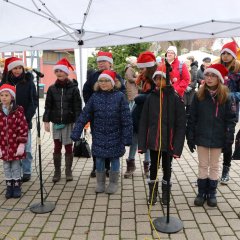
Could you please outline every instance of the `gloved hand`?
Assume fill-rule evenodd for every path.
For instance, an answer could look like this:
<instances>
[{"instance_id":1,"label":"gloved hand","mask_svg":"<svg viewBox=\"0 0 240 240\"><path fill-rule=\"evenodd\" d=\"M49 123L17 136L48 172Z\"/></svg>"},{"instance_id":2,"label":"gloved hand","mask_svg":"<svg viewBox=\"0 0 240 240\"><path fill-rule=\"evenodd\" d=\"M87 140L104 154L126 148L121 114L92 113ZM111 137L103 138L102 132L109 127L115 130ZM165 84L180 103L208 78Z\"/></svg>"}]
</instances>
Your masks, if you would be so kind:
<instances>
[{"instance_id":1,"label":"gloved hand","mask_svg":"<svg viewBox=\"0 0 240 240\"><path fill-rule=\"evenodd\" d=\"M0 159L2 156L2 152L0 147Z\"/></svg>"},{"instance_id":2,"label":"gloved hand","mask_svg":"<svg viewBox=\"0 0 240 240\"><path fill-rule=\"evenodd\" d=\"M46 132L50 132L50 123L48 122L44 122L44 128Z\"/></svg>"},{"instance_id":3,"label":"gloved hand","mask_svg":"<svg viewBox=\"0 0 240 240\"><path fill-rule=\"evenodd\" d=\"M178 160L180 157L180 156L173 154L173 158Z\"/></svg>"},{"instance_id":4,"label":"gloved hand","mask_svg":"<svg viewBox=\"0 0 240 240\"><path fill-rule=\"evenodd\" d=\"M25 148L25 144L21 143L20 143L17 149L17 151L15 155L16 156L22 156L24 153Z\"/></svg>"},{"instance_id":5,"label":"gloved hand","mask_svg":"<svg viewBox=\"0 0 240 240\"><path fill-rule=\"evenodd\" d=\"M196 150L196 148L195 144L193 140L188 140L187 142L189 149L193 154L194 150Z\"/></svg>"}]
</instances>

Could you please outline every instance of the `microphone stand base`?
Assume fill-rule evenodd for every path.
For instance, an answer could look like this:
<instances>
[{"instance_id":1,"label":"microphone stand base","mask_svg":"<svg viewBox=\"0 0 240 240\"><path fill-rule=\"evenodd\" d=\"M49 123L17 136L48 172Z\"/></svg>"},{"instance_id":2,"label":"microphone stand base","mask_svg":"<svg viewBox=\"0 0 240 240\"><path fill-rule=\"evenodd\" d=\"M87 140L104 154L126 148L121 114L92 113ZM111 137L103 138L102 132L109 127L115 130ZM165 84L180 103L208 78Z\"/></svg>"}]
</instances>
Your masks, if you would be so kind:
<instances>
[{"instance_id":1,"label":"microphone stand base","mask_svg":"<svg viewBox=\"0 0 240 240\"><path fill-rule=\"evenodd\" d=\"M178 232L183 229L183 225L182 221L178 219L173 217L169 217L169 223L167 223L167 217L158 217L160 218L156 218L153 222L153 224L157 231L164 233L174 233Z\"/></svg>"},{"instance_id":2,"label":"microphone stand base","mask_svg":"<svg viewBox=\"0 0 240 240\"><path fill-rule=\"evenodd\" d=\"M40 214L49 213L47 212L52 212L55 208L55 204L50 202L44 202L43 204L39 203L34 204L30 206L30 211L34 213Z\"/></svg>"}]
</instances>

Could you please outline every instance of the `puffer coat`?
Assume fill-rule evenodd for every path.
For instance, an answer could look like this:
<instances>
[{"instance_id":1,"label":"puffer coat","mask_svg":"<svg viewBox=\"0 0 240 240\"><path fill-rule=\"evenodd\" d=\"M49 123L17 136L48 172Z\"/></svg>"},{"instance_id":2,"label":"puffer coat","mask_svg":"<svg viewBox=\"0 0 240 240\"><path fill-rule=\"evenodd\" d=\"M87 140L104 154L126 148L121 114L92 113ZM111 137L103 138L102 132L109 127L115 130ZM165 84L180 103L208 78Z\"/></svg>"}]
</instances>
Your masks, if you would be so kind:
<instances>
[{"instance_id":1,"label":"puffer coat","mask_svg":"<svg viewBox=\"0 0 240 240\"><path fill-rule=\"evenodd\" d=\"M79 117L72 132L71 137L72 141L78 141L80 138L84 127L87 122L93 119L92 134L92 155L101 158L117 158L123 156L125 152L125 146L131 145L132 141L132 121L129 107L124 94L119 91L98 91L93 94L87 103Z\"/></svg>"}]
</instances>

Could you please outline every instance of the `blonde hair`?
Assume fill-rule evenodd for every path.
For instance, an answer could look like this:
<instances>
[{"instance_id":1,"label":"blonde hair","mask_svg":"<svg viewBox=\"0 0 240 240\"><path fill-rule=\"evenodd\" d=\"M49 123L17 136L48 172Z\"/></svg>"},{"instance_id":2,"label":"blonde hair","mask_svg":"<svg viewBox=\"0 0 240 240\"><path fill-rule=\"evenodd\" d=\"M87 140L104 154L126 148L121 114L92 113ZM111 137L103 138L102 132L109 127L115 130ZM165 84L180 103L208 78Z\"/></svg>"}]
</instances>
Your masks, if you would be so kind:
<instances>
[{"instance_id":1,"label":"blonde hair","mask_svg":"<svg viewBox=\"0 0 240 240\"><path fill-rule=\"evenodd\" d=\"M113 90L119 90L120 89L122 84L121 85L121 81L116 78L115 81L115 85L113 86ZM94 85L93 90L96 92L101 90L99 84L98 80Z\"/></svg>"},{"instance_id":2,"label":"blonde hair","mask_svg":"<svg viewBox=\"0 0 240 240\"><path fill-rule=\"evenodd\" d=\"M217 101L220 105L225 103L227 101L229 90L226 86L221 83L220 84L220 80L218 77L219 82L218 83L216 94L217 98ZM199 101L201 101L205 99L206 93L208 91L206 83L204 85L200 87L197 93L197 99L198 97Z\"/></svg>"},{"instance_id":3,"label":"blonde hair","mask_svg":"<svg viewBox=\"0 0 240 240\"><path fill-rule=\"evenodd\" d=\"M222 60L222 59L221 55L220 58L219 63L223 65L231 72L235 73L239 73L240 71L240 62L236 59L232 58L234 59L229 63L225 64Z\"/></svg>"}]
</instances>

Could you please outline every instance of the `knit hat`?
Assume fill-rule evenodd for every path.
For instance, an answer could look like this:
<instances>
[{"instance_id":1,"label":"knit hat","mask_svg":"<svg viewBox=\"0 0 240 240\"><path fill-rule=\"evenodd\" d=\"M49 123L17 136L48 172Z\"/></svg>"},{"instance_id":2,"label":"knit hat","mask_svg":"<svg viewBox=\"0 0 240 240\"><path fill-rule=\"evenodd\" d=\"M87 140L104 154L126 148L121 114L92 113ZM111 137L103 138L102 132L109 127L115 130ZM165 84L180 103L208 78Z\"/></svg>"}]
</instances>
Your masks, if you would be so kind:
<instances>
[{"instance_id":1,"label":"knit hat","mask_svg":"<svg viewBox=\"0 0 240 240\"><path fill-rule=\"evenodd\" d=\"M224 79L227 77L228 73L228 69L224 66L221 64L213 64L211 65L207 68L205 69L204 74L205 75L207 73L212 73L217 75L222 83L224 83Z\"/></svg>"},{"instance_id":2,"label":"knit hat","mask_svg":"<svg viewBox=\"0 0 240 240\"><path fill-rule=\"evenodd\" d=\"M14 68L18 66L20 66L24 67L26 65L23 62L23 60L19 58L15 57L9 57L11 58L7 58L5 61L4 72L6 72L10 71Z\"/></svg>"},{"instance_id":3,"label":"knit hat","mask_svg":"<svg viewBox=\"0 0 240 240\"><path fill-rule=\"evenodd\" d=\"M59 60L53 68L54 71L59 70L63 71L64 72L68 75L70 74L70 68L73 72L74 70L74 69L72 65L70 63L66 58L61 58L63 59Z\"/></svg>"},{"instance_id":4,"label":"knit hat","mask_svg":"<svg viewBox=\"0 0 240 240\"><path fill-rule=\"evenodd\" d=\"M230 53L236 60L237 50L237 46L235 42L234 41L232 42L226 43L225 46L224 44L220 53L221 55L223 52L227 52Z\"/></svg>"},{"instance_id":5,"label":"knit hat","mask_svg":"<svg viewBox=\"0 0 240 240\"><path fill-rule=\"evenodd\" d=\"M211 61L211 58L209 57L205 57L205 59L204 57L202 61L208 63L212 62Z\"/></svg>"},{"instance_id":6,"label":"knit hat","mask_svg":"<svg viewBox=\"0 0 240 240\"><path fill-rule=\"evenodd\" d=\"M167 53L169 51L173 51L176 57L177 55L177 50L176 46L169 46L167 50Z\"/></svg>"},{"instance_id":7,"label":"knit hat","mask_svg":"<svg viewBox=\"0 0 240 240\"><path fill-rule=\"evenodd\" d=\"M108 52L99 51L97 57L97 61L107 61L112 64L113 64L113 60L112 53Z\"/></svg>"},{"instance_id":8,"label":"knit hat","mask_svg":"<svg viewBox=\"0 0 240 240\"><path fill-rule=\"evenodd\" d=\"M141 53L138 58L137 60L137 64L138 68L140 68L153 67L156 63L156 59L153 53L149 51L148 51Z\"/></svg>"},{"instance_id":9,"label":"knit hat","mask_svg":"<svg viewBox=\"0 0 240 240\"><path fill-rule=\"evenodd\" d=\"M154 79L156 76L156 75L160 75L165 78L166 78L166 66L164 64L160 64L157 68L152 77L153 81Z\"/></svg>"},{"instance_id":10,"label":"knit hat","mask_svg":"<svg viewBox=\"0 0 240 240\"><path fill-rule=\"evenodd\" d=\"M14 86L7 84L3 84L0 88L0 93L4 91L8 91L15 100L16 94L16 88Z\"/></svg>"},{"instance_id":11,"label":"knit hat","mask_svg":"<svg viewBox=\"0 0 240 240\"><path fill-rule=\"evenodd\" d=\"M102 78L105 78L110 80L113 86L115 85L116 77L116 72L111 70L105 70L99 75L98 80Z\"/></svg>"},{"instance_id":12,"label":"knit hat","mask_svg":"<svg viewBox=\"0 0 240 240\"><path fill-rule=\"evenodd\" d=\"M135 65L137 62L137 57L133 56L130 56L126 58L126 62L132 65Z\"/></svg>"}]
</instances>

